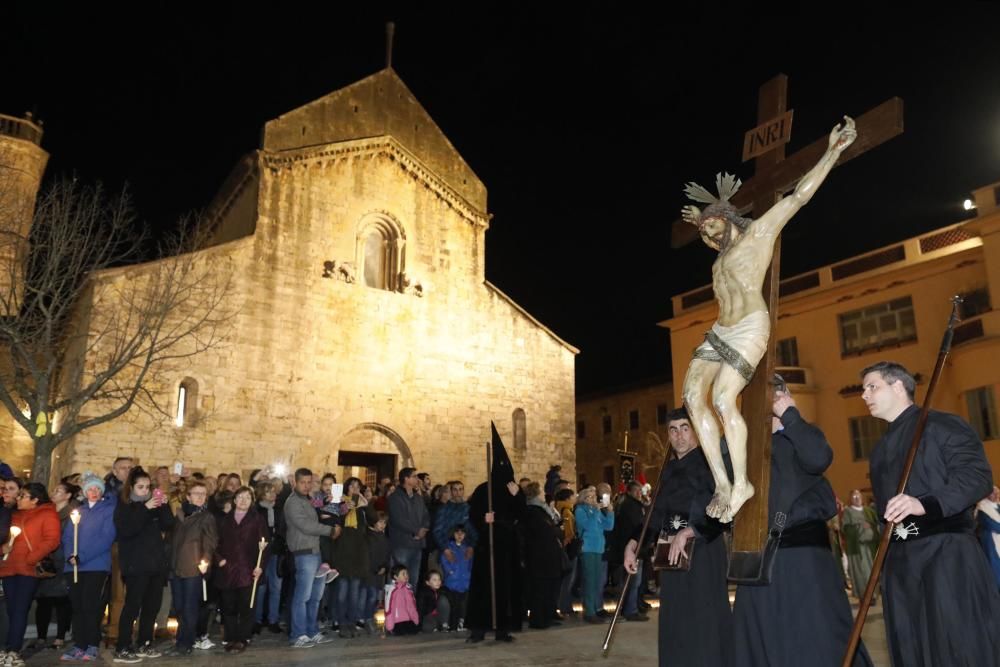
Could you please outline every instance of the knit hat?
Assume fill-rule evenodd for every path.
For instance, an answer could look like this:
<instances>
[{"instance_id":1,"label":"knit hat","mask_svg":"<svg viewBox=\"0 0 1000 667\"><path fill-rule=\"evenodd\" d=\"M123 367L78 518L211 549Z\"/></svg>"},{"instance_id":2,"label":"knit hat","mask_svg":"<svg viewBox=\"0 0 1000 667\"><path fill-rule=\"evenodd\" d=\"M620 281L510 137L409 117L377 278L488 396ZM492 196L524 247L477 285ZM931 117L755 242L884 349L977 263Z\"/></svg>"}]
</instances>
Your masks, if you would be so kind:
<instances>
[{"instance_id":1,"label":"knit hat","mask_svg":"<svg viewBox=\"0 0 1000 667\"><path fill-rule=\"evenodd\" d=\"M88 488L94 486L98 487L102 495L105 493L105 484L103 480L90 471L86 471L82 476L81 481L81 489L85 495Z\"/></svg>"}]
</instances>

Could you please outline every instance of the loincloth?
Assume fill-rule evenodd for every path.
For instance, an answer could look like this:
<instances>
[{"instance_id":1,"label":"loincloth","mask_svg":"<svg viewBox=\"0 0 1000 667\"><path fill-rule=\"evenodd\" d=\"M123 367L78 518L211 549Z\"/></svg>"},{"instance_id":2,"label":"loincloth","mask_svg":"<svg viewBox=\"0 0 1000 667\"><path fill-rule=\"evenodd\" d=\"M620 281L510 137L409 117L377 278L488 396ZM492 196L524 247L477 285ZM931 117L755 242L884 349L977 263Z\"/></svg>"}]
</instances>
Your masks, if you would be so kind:
<instances>
[{"instance_id":1,"label":"loincloth","mask_svg":"<svg viewBox=\"0 0 1000 667\"><path fill-rule=\"evenodd\" d=\"M716 322L706 334L704 342L695 349L693 358L702 360L726 363L735 370L749 383L757 365L765 353L770 327L770 317L766 311L757 311L747 315L733 326L723 326Z\"/></svg>"}]
</instances>

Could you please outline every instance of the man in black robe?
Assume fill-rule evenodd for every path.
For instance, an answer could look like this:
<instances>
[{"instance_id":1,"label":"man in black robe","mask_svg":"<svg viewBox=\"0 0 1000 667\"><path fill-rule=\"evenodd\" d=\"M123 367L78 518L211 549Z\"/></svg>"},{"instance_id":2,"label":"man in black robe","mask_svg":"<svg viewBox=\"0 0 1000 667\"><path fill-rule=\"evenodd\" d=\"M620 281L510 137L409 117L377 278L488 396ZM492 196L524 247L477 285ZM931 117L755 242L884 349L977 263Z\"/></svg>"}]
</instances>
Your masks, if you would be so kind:
<instances>
[{"instance_id":1,"label":"man in black robe","mask_svg":"<svg viewBox=\"0 0 1000 667\"><path fill-rule=\"evenodd\" d=\"M820 430L803 419L780 377L776 375L772 422L771 472L768 503L771 530L775 532L784 523L769 585L740 585L737 589L734 611L734 664L740 667L796 667L804 664L835 667L841 664L852 628L853 619L839 564L832 555L826 523L836 512L835 495L823 474L832 462L833 451ZM873 665L864 646L860 645L853 663L856 667Z\"/></svg>"},{"instance_id":2,"label":"man in black robe","mask_svg":"<svg viewBox=\"0 0 1000 667\"><path fill-rule=\"evenodd\" d=\"M876 445L870 458L870 473L879 517L897 523L886 558L883 576L884 615L889 650L893 666L946 665L974 665L978 667L1000 666L1000 641L995 630L1000 624L1000 597L985 556L975 538L974 505L992 491L992 472L979 437L965 421L954 415L930 410L904 495L896 493L907 453L913 439L920 410L913 402L915 390L914 376L897 363L881 362L863 370L863 398L872 416L889 422L888 431Z\"/></svg>"},{"instance_id":3,"label":"man in black robe","mask_svg":"<svg viewBox=\"0 0 1000 667\"><path fill-rule=\"evenodd\" d=\"M660 595L658 642L659 664L689 667L729 667L732 655L732 621L726 577L727 557L725 541L722 537L724 525L705 515L705 509L714 492L714 480L684 407L668 414L668 437L671 447L670 459L662 471L647 534L647 543L656 541L662 529L672 536L672 560L682 557L687 540L695 540L689 571L666 570L660 571ZM625 547L625 568L634 575L638 569L635 558L641 524Z\"/></svg>"},{"instance_id":4,"label":"man in black robe","mask_svg":"<svg viewBox=\"0 0 1000 667\"><path fill-rule=\"evenodd\" d=\"M490 473L493 487L493 513L489 515L487 482L480 484L469 498L469 519L480 536L475 546L465 622L470 631L469 642L475 643L483 640L487 631L494 629L496 641L514 641L510 632L520 630L523 617L523 606L521 598L522 584L516 528L516 523L524 511L526 504L524 493L514 480L513 468L494 425L492 435L493 468ZM495 629L492 617L492 599L490 573L490 552L492 548L495 561L496 620ZM493 526L493 538L491 543L489 527L490 522Z\"/></svg>"}]
</instances>

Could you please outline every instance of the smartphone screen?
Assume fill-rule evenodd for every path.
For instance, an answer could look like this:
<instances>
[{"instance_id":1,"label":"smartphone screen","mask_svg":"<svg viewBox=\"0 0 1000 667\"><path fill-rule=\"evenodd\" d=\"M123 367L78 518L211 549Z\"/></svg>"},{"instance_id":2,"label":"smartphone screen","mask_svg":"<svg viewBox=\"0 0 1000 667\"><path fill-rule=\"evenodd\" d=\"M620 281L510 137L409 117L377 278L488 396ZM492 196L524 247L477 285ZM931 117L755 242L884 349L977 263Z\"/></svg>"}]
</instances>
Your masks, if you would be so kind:
<instances>
[{"instance_id":1,"label":"smartphone screen","mask_svg":"<svg viewBox=\"0 0 1000 667\"><path fill-rule=\"evenodd\" d=\"M173 464L173 474L177 475L181 475L183 472L183 464L178 461Z\"/></svg>"},{"instance_id":2,"label":"smartphone screen","mask_svg":"<svg viewBox=\"0 0 1000 667\"><path fill-rule=\"evenodd\" d=\"M336 484L336 483L332 485L331 492L331 497L330 502L335 503L339 503L342 501L344 484Z\"/></svg>"},{"instance_id":3,"label":"smartphone screen","mask_svg":"<svg viewBox=\"0 0 1000 667\"><path fill-rule=\"evenodd\" d=\"M606 506L610 505L610 494L606 493L602 495L602 504Z\"/></svg>"}]
</instances>

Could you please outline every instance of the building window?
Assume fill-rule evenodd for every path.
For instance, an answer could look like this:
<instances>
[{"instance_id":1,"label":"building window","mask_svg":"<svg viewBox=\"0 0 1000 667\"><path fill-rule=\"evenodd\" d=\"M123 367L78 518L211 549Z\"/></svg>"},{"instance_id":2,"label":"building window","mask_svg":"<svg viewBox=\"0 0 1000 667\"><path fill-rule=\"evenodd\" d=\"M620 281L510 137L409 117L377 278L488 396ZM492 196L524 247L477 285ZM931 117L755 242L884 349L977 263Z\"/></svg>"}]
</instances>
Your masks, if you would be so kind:
<instances>
[{"instance_id":1,"label":"building window","mask_svg":"<svg viewBox=\"0 0 1000 667\"><path fill-rule=\"evenodd\" d=\"M400 289L399 279L404 261L405 236L401 227L392 217L382 214L365 217L360 226L358 234L357 266L361 267L361 273L365 285L373 288L394 291Z\"/></svg>"},{"instance_id":2,"label":"building window","mask_svg":"<svg viewBox=\"0 0 1000 667\"><path fill-rule=\"evenodd\" d=\"M610 415L604 415L602 418L602 427L603 435L610 435L612 432L612 419Z\"/></svg>"},{"instance_id":3,"label":"building window","mask_svg":"<svg viewBox=\"0 0 1000 667\"><path fill-rule=\"evenodd\" d=\"M872 449L886 431L888 426L886 421L868 415L866 416L850 418L849 421L853 455L855 461L865 460L869 459Z\"/></svg>"},{"instance_id":4,"label":"building window","mask_svg":"<svg viewBox=\"0 0 1000 667\"><path fill-rule=\"evenodd\" d=\"M175 414L175 425L179 428L187 426L189 427L195 425L197 414L198 384L193 378L188 377L183 379L178 387Z\"/></svg>"},{"instance_id":5,"label":"building window","mask_svg":"<svg viewBox=\"0 0 1000 667\"><path fill-rule=\"evenodd\" d=\"M657 425L666 425L667 423L668 408L667 404L657 404Z\"/></svg>"},{"instance_id":6,"label":"building window","mask_svg":"<svg viewBox=\"0 0 1000 667\"><path fill-rule=\"evenodd\" d=\"M1000 424L998 426L994 389L991 385L971 390L965 393L968 407L970 423L983 441L1000 438Z\"/></svg>"},{"instance_id":7,"label":"building window","mask_svg":"<svg viewBox=\"0 0 1000 667\"><path fill-rule=\"evenodd\" d=\"M584 439L586 436L586 429L584 420L577 420L576 427L577 439Z\"/></svg>"},{"instance_id":8,"label":"building window","mask_svg":"<svg viewBox=\"0 0 1000 667\"><path fill-rule=\"evenodd\" d=\"M981 287L959 295L963 300L960 306L960 318L967 319L990 311L991 309L989 292L987 287Z\"/></svg>"},{"instance_id":9,"label":"building window","mask_svg":"<svg viewBox=\"0 0 1000 667\"><path fill-rule=\"evenodd\" d=\"M855 354L889 345L893 345L916 340L917 336L912 302L912 298L908 296L888 302L841 314L839 320L842 338L842 351L844 355Z\"/></svg>"},{"instance_id":10,"label":"building window","mask_svg":"<svg viewBox=\"0 0 1000 667\"><path fill-rule=\"evenodd\" d=\"M630 430L637 430L639 427L639 410L633 410L629 412L629 426Z\"/></svg>"},{"instance_id":11,"label":"building window","mask_svg":"<svg viewBox=\"0 0 1000 667\"><path fill-rule=\"evenodd\" d=\"M797 339L792 337L776 341L776 365L782 367L796 367L800 366L797 345Z\"/></svg>"},{"instance_id":12,"label":"building window","mask_svg":"<svg viewBox=\"0 0 1000 667\"><path fill-rule=\"evenodd\" d=\"M527 446L526 441L526 415L523 409L519 408L514 410L512 417L513 422L514 446L515 450L526 450Z\"/></svg>"}]
</instances>

